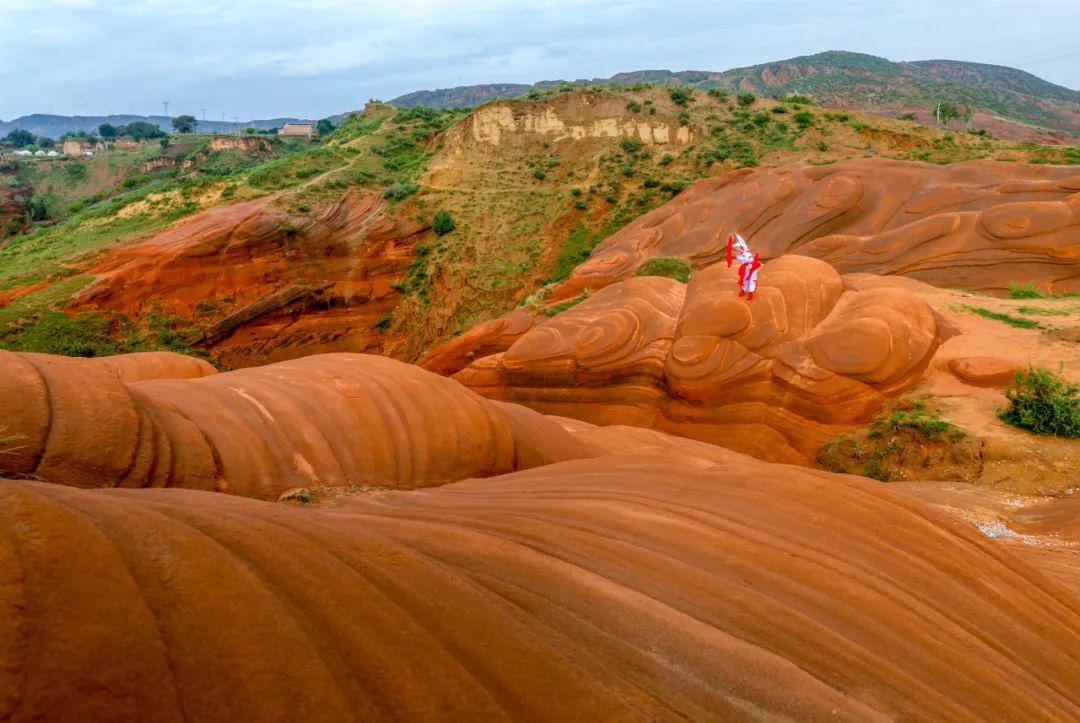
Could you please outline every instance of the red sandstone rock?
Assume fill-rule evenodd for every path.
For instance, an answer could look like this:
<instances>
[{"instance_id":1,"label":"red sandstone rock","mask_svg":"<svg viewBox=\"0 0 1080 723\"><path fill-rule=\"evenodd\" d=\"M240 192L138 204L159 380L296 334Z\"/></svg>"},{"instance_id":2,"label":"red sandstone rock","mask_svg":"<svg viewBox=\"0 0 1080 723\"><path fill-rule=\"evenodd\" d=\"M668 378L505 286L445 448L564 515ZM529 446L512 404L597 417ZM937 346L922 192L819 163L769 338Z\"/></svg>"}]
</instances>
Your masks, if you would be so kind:
<instances>
[{"instance_id":1,"label":"red sandstone rock","mask_svg":"<svg viewBox=\"0 0 1080 723\"><path fill-rule=\"evenodd\" d=\"M661 277L636 277L607 287L573 308L528 328L513 338L506 351L479 359L453 377L486 397L523 404L544 413L580 419L597 424L626 424L649 427L743 451L768 460L807 463L823 442L877 415L885 399L918 383L939 342L935 315L927 304L905 289L889 287L847 292L839 274L824 262L801 256L786 256L765 264L758 293L752 303L738 297L733 271L720 263L696 274L687 285ZM453 354L437 351L433 356L446 359Z\"/></svg>"},{"instance_id":2,"label":"red sandstone rock","mask_svg":"<svg viewBox=\"0 0 1080 723\"><path fill-rule=\"evenodd\" d=\"M718 464L681 456L618 457L576 461L428 490L334 499L326 506L276 504L189 490L82 490L30 482L0 482L0 720L532 720L744 719L1074 720L1080 716L1080 605L1076 597L982 534L922 503L867 480L757 461L729 452Z\"/></svg>"},{"instance_id":3,"label":"red sandstone rock","mask_svg":"<svg viewBox=\"0 0 1080 723\"><path fill-rule=\"evenodd\" d=\"M215 319L239 311L289 287L320 288L317 298L306 297L249 321L214 344L216 355L229 367L276 361L327 351L380 351L381 341L375 323L394 307L400 295L391 286L403 274L412 257L411 239L424 229L420 223L387 217L378 194L352 191L334 203L297 218L275 205L276 196L215 207L138 243L107 252L92 270L96 281L78 297L74 306L136 313L158 307L169 313L192 319L199 309L208 309Z\"/></svg>"},{"instance_id":4,"label":"red sandstone rock","mask_svg":"<svg viewBox=\"0 0 1080 723\"><path fill-rule=\"evenodd\" d=\"M975 161L947 166L863 158L824 166L797 165L766 169L742 169L696 183L672 201L608 237L551 297L556 301L630 277L649 258L675 256L687 258L699 269L721 260L728 234L738 230L765 260L794 252L824 259L840 271L903 275L939 286L1001 291L1012 282L1033 283L1047 291L1080 291L1080 176L1075 168Z\"/></svg>"},{"instance_id":5,"label":"red sandstone rock","mask_svg":"<svg viewBox=\"0 0 1080 723\"><path fill-rule=\"evenodd\" d=\"M577 443L561 426L529 410L481 399L455 382L390 359L367 355L321 355L279 364L194 378L149 379L167 374L161 354L87 360L46 355L0 352L0 407L4 421L2 437L13 437L14 451L0 456L0 475L32 475L45 481L84 487L183 487L273 498L289 488L316 485L376 484L391 487L415 487L441 484L466 477L492 475L566 459L597 455L593 448ZM192 376L206 363L166 354L173 363L171 377Z\"/></svg>"},{"instance_id":6,"label":"red sandstone rock","mask_svg":"<svg viewBox=\"0 0 1080 723\"><path fill-rule=\"evenodd\" d=\"M960 380L978 387L1006 387L1013 379L1017 371L1021 370L1021 364L993 357L979 357L952 358L947 365L949 370Z\"/></svg>"}]
</instances>

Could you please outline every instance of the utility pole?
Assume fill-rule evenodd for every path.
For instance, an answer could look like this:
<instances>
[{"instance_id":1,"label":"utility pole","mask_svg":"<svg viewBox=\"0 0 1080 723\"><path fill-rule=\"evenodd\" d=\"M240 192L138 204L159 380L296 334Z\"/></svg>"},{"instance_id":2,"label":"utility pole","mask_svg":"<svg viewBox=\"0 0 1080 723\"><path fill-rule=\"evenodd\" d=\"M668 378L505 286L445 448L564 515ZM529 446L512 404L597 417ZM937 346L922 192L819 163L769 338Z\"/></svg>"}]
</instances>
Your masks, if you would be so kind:
<instances>
[{"instance_id":1,"label":"utility pole","mask_svg":"<svg viewBox=\"0 0 1080 723\"><path fill-rule=\"evenodd\" d=\"M205 126L206 120L206 110L204 107L202 110L201 108L202 117L202 121Z\"/></svg>"},{"instance_id":2,"label":"utility pole","mask_svg":"<svg viewBox=\"0 0 1080 723\"><path fill-rule=\"evenodd\" d=\"M163 103L165 117L168 118L170 117L168 111L168 109L169 101L162 101L162 105Z\"/></svg>"}]
</instances>

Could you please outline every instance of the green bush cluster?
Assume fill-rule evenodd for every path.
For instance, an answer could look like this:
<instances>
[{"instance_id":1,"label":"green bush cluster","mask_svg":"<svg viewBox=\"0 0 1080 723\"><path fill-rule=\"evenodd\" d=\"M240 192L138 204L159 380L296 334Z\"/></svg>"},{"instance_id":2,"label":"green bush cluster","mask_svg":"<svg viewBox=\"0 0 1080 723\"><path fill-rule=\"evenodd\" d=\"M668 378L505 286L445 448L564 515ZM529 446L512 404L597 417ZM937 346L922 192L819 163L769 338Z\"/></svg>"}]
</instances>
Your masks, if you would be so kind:
<instances>
[{"instance_id":1,"label":"green bush cluster","mask_svg":"<svg viewBox=\"0 0 1080 723\"><path fill-rule=\"evenodd\" d=\"M674 257L661 257L647 260L636 272L636 276L658 276L671 278L686 284L691 274L691 266L685 259Z\"/></svg>"},{"instance_id":2,"label":"green bush cluster","mask_svg":"<svg viewBox=\"0 0 1080 723\"><path fill-rule=\"evenodd\" d=\"M449 212L445 210L440 210L434 214L432 222L432 229L438 236L442 236L452 232L455 228L455 224Z\"/></svg>"},{"instance_id":3,"label":"green bush cluster","mask_svg":"<svg viewBox=\"0 0 1080 723\"><path fill-rule=\"evenodd\" d=\"M1072 438L1080 438L1080 385L1068 382L1047 369L1030 366L1026 372L1018 372L1005 393L1010 405L999 411L999 416L1003 421L1038 434Z\"/></svg>"},{"instance_id":4,"label":"green bush cluster","mask_svg":"<svg viewBox=\"0 0 1080 723\"><path fill-rule=\"evenodd\" d=\"M683 86L676 86L668 89L668 93L670 98L676 105L685 107L694 100L694 91L690 88Z\"/></svg>"}]
</instances>

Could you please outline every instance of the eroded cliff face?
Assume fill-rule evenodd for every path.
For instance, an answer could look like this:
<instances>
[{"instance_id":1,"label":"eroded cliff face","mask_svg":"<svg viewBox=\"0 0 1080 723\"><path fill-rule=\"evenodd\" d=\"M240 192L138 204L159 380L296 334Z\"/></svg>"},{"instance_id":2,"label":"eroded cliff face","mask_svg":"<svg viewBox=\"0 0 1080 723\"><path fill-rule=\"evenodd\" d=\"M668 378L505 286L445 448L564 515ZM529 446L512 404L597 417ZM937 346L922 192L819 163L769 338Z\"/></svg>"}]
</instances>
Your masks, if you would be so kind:
<instances>
[{"instance_id":1,"label":"eroded cliff face","mask_svg":"<svg viewBox=\"0 0 1080 723\"><path fill-rule=\"evenodd\" d=\"M246 366L327 351L380 351L384 342L377 322L393 308L400 295L392 286L400 279L412 258L414 238L426 228L423 223L387 214L384 203L376 193L351 191L308 214L296 217L277 205L275 196L215 207L146 240L105 253L94 266L95 282L76 297L73 308L113 310L135 315L155 310L203 322L213 336L204 340L227 366Z\"/></svg>"},{"instance_id":2,"label":"eroded cliff face","mask_svg":"<svg viewBox=\"0 0 1080 723\"><path fill-rule=\"evenodd\" d=\"M903 275L939 286L1000 291L1017 281L1033 283L1048 292L1080 291L1080 180L1076 168L975 161L946 166L862 158L824 166L793 165L769 169L743 169L699 182L664 206L644 216L602 241L587 262L576 268L568 281L553 293L553 298L570 298L632 275L649 258L676 256L690 260L699 269L722 259L728 234L740 232L764 260L794 253L822 258L840 271Z\"/></svg>"},{"instance_id":3,"label":"eroded cliff face","mask_svg":"<svg viewBox=\"0 0 1080 723\"><path fill-rule=\"evenodd\" d=\"M493 145L534 143L534 136L541 136L553 143L568 140L583 140L593 138L632 138L651 146L657 145L686 146L694 140L696 130L665 115L631 114L627 112L625 98L601 93L572 93L543 102L517 101L499 101L486 104L447 133L444 142L450 154L461 153L469 143Z\"/></svg>"}]
</instances>

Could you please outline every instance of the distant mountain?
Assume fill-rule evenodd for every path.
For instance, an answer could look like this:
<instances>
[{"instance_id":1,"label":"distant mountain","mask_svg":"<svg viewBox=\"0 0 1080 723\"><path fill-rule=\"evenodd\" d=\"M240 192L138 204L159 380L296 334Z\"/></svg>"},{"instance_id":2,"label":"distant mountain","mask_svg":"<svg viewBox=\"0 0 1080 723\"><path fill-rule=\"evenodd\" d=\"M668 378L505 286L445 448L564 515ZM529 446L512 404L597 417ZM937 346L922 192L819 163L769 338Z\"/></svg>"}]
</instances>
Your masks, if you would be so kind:
<instances>
[{"instance_id":1,"label":"distant mountain","mask_svg":"<svg viewBox=\"0 0 1080 723\"><path fill-rule=\"evenodd\" d=\"M15 129L27 130L37 135L53 138L57 138L66 133L80 131L88 132L95 131L102 123L109 123L115 126L127 124L134 121L143 121L158 125L163 130L172 131L171 118L164 116L117 115L99 116L69 116L42 114L34 114L20 117L8 122L0 120L0 138ZM250 126L263 130L280 127L284 122L298 122L298 118L275 118L242 122L198 121L197 131L202 132L225 132Z\"/></svg>"},{"instance_id":2,"label":"distant mountain","mask_svg":"<svg viewBox=\"0 0 1080 723\"><path fill-rule=\"evenodd\" d=\"M1052 84L1029 73L1009 67L949 60L898 62L870 55L840 51L825 52L720 72L700 71L639 70L576 83L653 83L754 92L759 95L809 94L824 105L890 113L917 112L929 113L938 101L948 101L971 107L973 111L1025 125L1044 127L1068 136L1080 136L1080 92ZM413 92L391 100L391 104L405 107L421 105L443 108L473 106L489 100L520 95L531 89L551 87L568 81L543 81L532 85L492 84Z\"/></svg>"}]
</instances>

